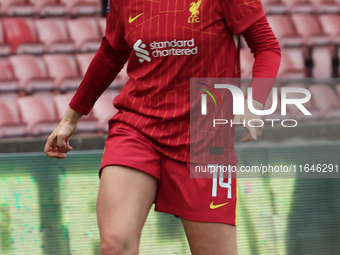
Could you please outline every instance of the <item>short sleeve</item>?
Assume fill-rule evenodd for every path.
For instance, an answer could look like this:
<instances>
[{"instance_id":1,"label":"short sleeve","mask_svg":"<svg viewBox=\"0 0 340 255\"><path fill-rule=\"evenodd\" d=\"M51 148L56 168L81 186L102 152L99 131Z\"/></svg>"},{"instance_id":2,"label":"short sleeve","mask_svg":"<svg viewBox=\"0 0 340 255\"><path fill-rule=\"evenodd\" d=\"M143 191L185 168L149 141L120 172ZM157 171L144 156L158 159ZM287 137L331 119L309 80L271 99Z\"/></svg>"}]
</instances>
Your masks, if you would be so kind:
<instances>
[{"instance_id":1,"label":"short sleeve","mask_svg":"<svg viewBox=\"0 0 340 255\"><path fill-rule=\"evenodd\" d=\"M227 23L229 30L234 34L239 34L241 33L255 22L264 16L265 16L265 12L262 5L260 0L220 0L221 8Z\"/></svg>"},{"instance_id":2,"label":"short sleeve","mask_svg":"<svg viewBox=\"0 0 340 255\"><path fill-rule=\"evenodd\" d=\"M125 50L129 48L129 47L124 38L125 34L124 30L124 26L121 20L122 11L117 0L109 0L108 2L106 20L106 25L105 36L109 43L112 48L116 50Z\"/></svg>"}]
</instances>

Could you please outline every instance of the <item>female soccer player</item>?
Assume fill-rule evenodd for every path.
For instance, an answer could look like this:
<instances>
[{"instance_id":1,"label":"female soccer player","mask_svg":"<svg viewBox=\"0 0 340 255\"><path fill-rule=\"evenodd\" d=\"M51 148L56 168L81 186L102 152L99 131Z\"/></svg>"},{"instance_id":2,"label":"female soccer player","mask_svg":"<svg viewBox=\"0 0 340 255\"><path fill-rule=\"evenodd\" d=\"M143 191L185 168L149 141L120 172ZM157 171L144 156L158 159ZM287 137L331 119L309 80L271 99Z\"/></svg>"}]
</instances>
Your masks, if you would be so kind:
<instances>
[{"instance_id":1,"label":"female soccer player","mask_svg":"<svg viewBox=\"0 0 340 255\"><path fill-rule=\"evenodd\" d=\"M109 122L110 127L100 169L100 184L97 203L97 213L101 241L100 255L137 254L141 232L151 205L155 203L155 210L172 214L180 218L183 224L191 250L193 255L232 255L237 254L236 229L237 221L237 203L236 186L233 182L229 188L218 187L217 195L212 194L212 178L190 178L189 124L190 78L240 78L238 34L242 34L255 56L253 71L253 78L276 77L280 60L280 49L278 43L269 26L263 9L259 0L185 0L181 1L159 0L155 1L137 0L112 0L108 2L107 15L107 28L100 48L91 63L86 74L63 119L47 140L45 151L48 156L61 159L66 157L65 153L72 150L68 140L76 129L78 122L82 115L87 115L98 98L111 83L128 60L128 72L130 79L125 85L120 95L115 98L114 105L119 111ZM272 85L253 83L253 103L256 109L262 109ZM243 142L254 140L261 135L261 128L246 127L248 133L242 138ZM237 164L237 159L233 144L235 136L231 135L230 148L225 152L230 164ZM245 115L235 117L239 119L254 119L254 115L246 110ZM230 195L226 196L228 188L232 189ZM235 131L231 127L231 134Z\"/></svg>"}]
</instances>

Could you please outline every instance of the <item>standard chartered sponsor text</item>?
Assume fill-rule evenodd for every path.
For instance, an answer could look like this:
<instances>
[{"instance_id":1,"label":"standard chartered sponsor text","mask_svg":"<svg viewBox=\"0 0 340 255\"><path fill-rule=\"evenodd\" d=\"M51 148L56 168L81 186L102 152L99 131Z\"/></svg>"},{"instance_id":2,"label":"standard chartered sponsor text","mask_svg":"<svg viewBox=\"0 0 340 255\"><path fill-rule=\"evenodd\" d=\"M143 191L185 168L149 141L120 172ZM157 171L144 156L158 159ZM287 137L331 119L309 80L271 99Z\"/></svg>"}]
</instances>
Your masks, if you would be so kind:
<instances>
[{"instance_id":1,"label":"standard chartered sponsor text","mask_svg":"<svg viewBox=\"0 0 340 255\"><path fill-rule=\"evenodd\" d=\"M150 49L154 51L152 51L152 56L155 57L177 56L182 55L194 55L198 53L198 46L195 46L195 42L193 37L192 39L188 40L179 40L175 39L171 41L154 42L150 43Z\"/></svg>"}]
</instances>

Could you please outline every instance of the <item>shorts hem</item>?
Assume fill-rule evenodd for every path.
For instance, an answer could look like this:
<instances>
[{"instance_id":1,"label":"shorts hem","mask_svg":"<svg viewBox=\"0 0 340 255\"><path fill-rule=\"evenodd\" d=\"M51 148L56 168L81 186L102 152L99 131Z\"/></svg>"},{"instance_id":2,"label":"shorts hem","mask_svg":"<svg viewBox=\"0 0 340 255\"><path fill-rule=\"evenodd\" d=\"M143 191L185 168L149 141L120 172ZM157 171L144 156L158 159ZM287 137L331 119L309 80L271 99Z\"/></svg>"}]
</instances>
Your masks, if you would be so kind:
<instances>
[{"instance_id":1,"label":"shorts hem","mask_svg":"<svg viewBox=\"0 0 340 255\"><path fill-rule=\"evenodd\" d=\"M187 220L199 222L212 223L219 223L231 225L233 226L237 226L237 224L235 224L235 218L225 217L215 217L210 215L204 216L198 216L197 214L193 214L189 213L179 212L168 207L158 206L156 202L155 211L165 213L172 214L177 217L183 218Z\"/></svg>"},{"instance_id":2,"label":"shorts hem","mask_svg":"<svg viewBox=\"0 0 340 255\"><path fill-rule=\"evenodd\" d=\"M129 159L123 158L108 158L110 159L105 159L105 163L102 163L99 170L99 176L100 178L103 169L108 166L118 165L128 167L133 168L137 170L141 171L150 175L154 177L159 180L160 178L161 177L154 173L158 172L156 167L153 171L153 169L150 170L150 165L144 165L139 161L134 161Z\"/></svg>"}]
</instances>

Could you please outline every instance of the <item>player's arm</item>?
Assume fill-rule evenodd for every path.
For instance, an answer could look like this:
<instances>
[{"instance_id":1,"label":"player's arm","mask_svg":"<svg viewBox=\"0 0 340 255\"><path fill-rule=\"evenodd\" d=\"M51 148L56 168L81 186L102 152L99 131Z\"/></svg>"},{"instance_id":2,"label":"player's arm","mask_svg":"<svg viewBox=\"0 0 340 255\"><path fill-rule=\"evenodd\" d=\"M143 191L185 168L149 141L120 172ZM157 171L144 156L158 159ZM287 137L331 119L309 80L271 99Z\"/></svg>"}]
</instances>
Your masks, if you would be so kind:
<instances>
[{"instance_id":1,"label":"player's arm","mask_svg":"<svg viewBox=\"0 0 340 255\"><path fill-rule=\"evenodd\" d=\"M100 96L110 85L124 66L128 59L130 55L131 49L119 50L114 49L110 44L108 40L104 37L101 45L97 53L94 58L90 64L82 82L79 87L76 93L71 101L69 105L72 109L84 115L86 115L90 112L94 105L97 100Z\"/></svg>"},{"instance_id":2,"label":"player's arm","mask_svg":"<svg viewBox=\"0 0 340 255\"><path fill-rule=\"evenodd\" d=\"M253 69L253 79L251 85L253 92L253 105L255 109L262 110L264 107L265 103L274 83L274 79L277 75L281 59L281 54L280 47L276 38L271 29L265 16L263 16L245 30L242 33L255 58ZM246 125L247 133L243 134L242 142L246 142L257 139L262 134L263 127L259 127L257 128ZM240 122L246 121L252 119L259 119L259 117L249 111L246 101L245 103L245 114L242 116L239 115L235 116L235 121ZM255 122L253 125L257 125Z\"/></svg>"},{"instance_id":3,"label":"player's arm","mask_svg":"<svg viewBox=\"0 0 340 255\"><path fill-rule=\"evenodd\" d=\"M255 61L253 68L253 80L251 84L253 91L253 103L254 107L260 110L264 107L267 98L274 83L274 79L270 83L270 78L275 78L277 74L281 57L279 45L267 21L261 1L245 0L219 0L220 2L221 10L224 15L228 29L234 34L242 34L245 38L252 52L254 53ZM247 133L245 134L241 141L244 142L255 140L261 135L262 128L256 128L246 125ZM246 103L245 108L245 115L239 116L235 116L235 121L243 122L243 120L258 119L260 118L250 112ZM261 83L259 78L266 78L267 82Z\"/></svg>"},{"instance_id":4,"label":"player's arm","mask_svg":"<svg viewBox=\"0 0 340 255\"><path fill-rule=\"evenodd\" d=\"M118 6L111 4L111 8L109 8L106 21L107 24L105 34L100 47L94 58L91 62L82 82L69 105L70 106L65 115L57 127L49 137L46 143L44 151L50 157L54 157L61 159L66 157L65 153L73 149L69 145L69 139L75 131L78 123L82 116L88 114L93 107L96 101L100 96L109 86L126 63L130 55L131 50L126 42L124 38L124 27L120 20L120 11Z\"/></svg>"},{"instance_id":5,"label":"player's arm","mask_svg":"<svg viewBox=\"0 0 340 255\"><path fill-rule=\"evenodd\" d=\"M69 144L69 139L75 131L78 123L82 116L88 114L96 101L112 82L123 67L129 56L131 50L114 50L107 41L105 37L104 37L100 48L90 64L82 82L73 98L67 111L59 124L49 137L46 143L44 150L49 157L61 159L66 157L65 153L69 152L72 148Z\"/></svg>"},{"instance_id":6,"label":"player's arm","mask_svg":"<svg viewBox=\"0 0 340 255\"><path fill-rule=\"evenodd\" d=\"M255 60L253 68L253 79L251 85L253 89L253 99L254 99L264 105L272 88L279 69L281 58L281 52L279 44L272 30L267 21L266 16L264 16L257 21L242 33L251 51L254 55Z\"/></svg>"}]
</instances>

